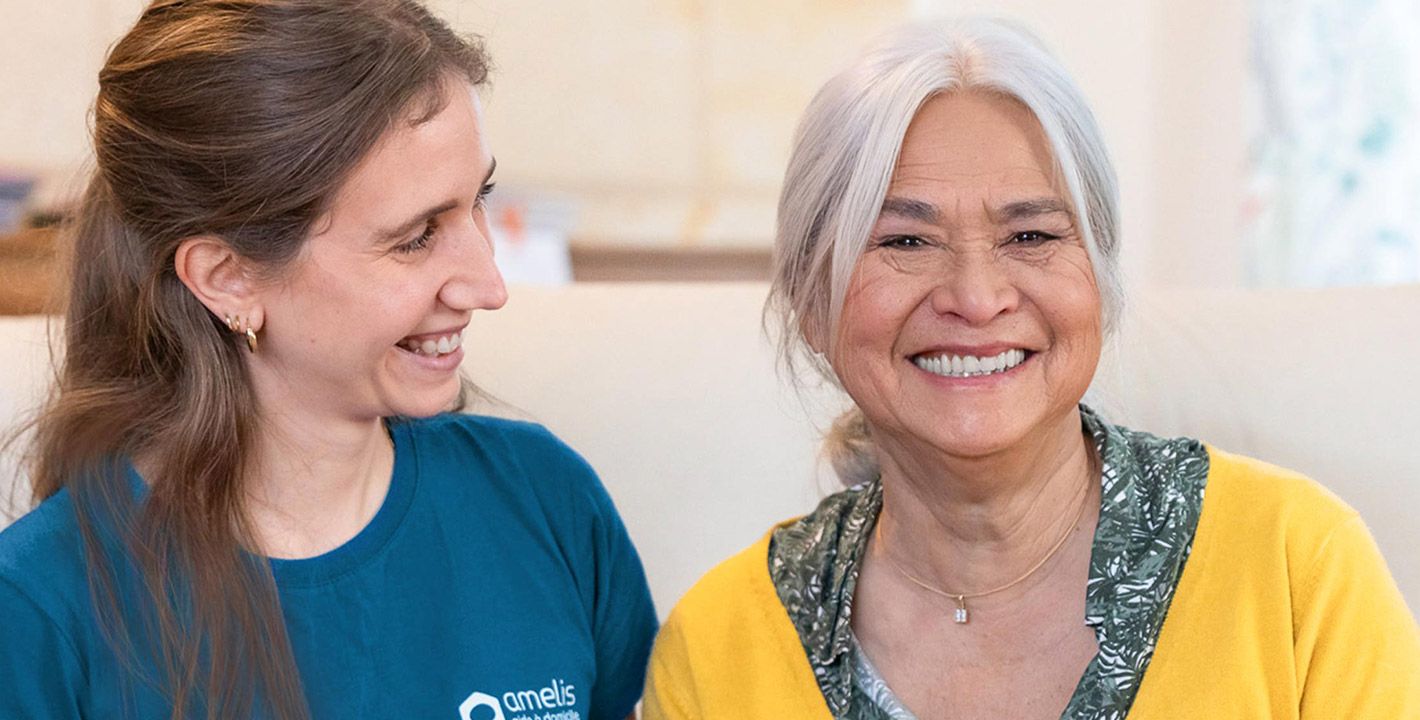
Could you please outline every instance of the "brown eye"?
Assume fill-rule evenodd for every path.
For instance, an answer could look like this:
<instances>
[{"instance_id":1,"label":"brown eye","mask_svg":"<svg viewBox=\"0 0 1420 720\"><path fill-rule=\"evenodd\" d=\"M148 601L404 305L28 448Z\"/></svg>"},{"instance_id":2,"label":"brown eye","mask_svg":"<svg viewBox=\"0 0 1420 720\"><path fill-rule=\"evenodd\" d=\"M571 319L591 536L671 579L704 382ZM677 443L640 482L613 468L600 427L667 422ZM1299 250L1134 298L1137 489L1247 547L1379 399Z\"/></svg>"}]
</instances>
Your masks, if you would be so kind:
<instances>
[{"instance_id":1,"label":"brown eye","mask_svg":"<svg viewBox=\"0 0 1420 720\"><path fill-rule=\"evenodd\" d=\"M1053 240L1059 239L1059 236L1041 231L1026 231L1017 233L1011 236L1010 241L1013 244L1038 245Z\"/></svg>"},{"instance_id":2,"label":"brown eye","mask_svg":"<svg viewBox=\"0 0 1420 720\"><path fill-rule=\"evenodd\" d=\"M928 243L922 238L918 236L904 235L884 237L878 244L879 247L899 248L908 249L926 247Z\"/></svg>"}]
</instances>

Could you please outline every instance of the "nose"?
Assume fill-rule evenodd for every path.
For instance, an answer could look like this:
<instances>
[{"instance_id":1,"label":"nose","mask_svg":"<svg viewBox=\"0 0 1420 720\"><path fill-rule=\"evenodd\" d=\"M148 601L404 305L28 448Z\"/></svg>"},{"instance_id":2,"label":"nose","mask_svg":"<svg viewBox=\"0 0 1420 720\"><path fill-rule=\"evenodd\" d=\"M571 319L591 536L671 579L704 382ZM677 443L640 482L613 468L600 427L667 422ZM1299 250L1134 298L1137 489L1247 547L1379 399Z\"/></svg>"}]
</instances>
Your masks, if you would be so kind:
<instances>
[{"instance_id":1,"label":"nose","mask_svg":"<svg viewBox=\"0 0 1420 720\"><path fill-rule=\"evenodd\" d=\"M946 268L943 277L931 294L931 308L939 315L955 315L971 326L986 325L998 316L1014 311L1019 306L1020 292L995 255L988 251L959 255L950 268Z\"/></svg>"},{"instance_id":2,"label":"nose","mask_svg":"<svg viewBox=\"0 0 1420 720\"><path fill-rule=\"evenodd\" d=\"M507 290L500 272L495 262L492 241L486 224L470 222L462 228L449 244L453 246L454 257L449 258L449 274L439 292L439 300L448 307L458 310L494 310L502 307L507 301Z\"/></svg>"}]
</instances>

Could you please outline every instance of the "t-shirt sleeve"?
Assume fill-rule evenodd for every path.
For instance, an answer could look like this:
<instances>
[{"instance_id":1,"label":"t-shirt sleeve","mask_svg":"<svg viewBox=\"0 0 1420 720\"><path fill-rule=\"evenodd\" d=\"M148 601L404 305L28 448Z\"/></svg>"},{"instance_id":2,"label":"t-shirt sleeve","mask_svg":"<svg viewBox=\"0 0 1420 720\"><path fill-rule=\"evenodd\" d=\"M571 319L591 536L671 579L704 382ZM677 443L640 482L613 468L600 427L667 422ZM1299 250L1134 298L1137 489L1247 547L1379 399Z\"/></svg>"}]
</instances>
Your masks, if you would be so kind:
<instances>
[{"instance_id":1,"label":"t-shirt sleeve","mask_svg":"<svg viewBox=\"0 0 1420 720\"><path fill-rule=\"evenodd\" d=\"M658 623L643 567L625 526L604 487L593 477L593 501L597 514L595 529L596 568L593 628L596 647L597 677L591 700L591 720L622 720L632 712L641 695L648 661Z\"/></svg>"},{"instance_id":2,"label":"t-shirt sleeve","mask_svg":"<svg viewBox=\"0 0 1420 720\"><path fill-rule=\"evenodd\" d=\"M642 692L648 660L658 624L642 562L606 487L585 459L542 426L512 421L497 421L510 442L504 451L519 459L528 485L536 492L576 584L590 636L595 666L591 688L576 688L578 701L586 701L590 720L623 720L634 711Z\"/></svg>"},{"instance_id":3,"label":"t-shirt sleeve","mask_svg":"<svg viewBox=\"0 0 1420 720\"><path fill-rule=\"evenodd\" d=\"M1318 550L1308 569L1303 570L1295 607L1294 626L1299 683L1302 687L1301 716L1304 720L1345 717L1361 720L1420 717L1420 631L1386 566L1380 552L1361 519L1353 516L1331 532Z\"/></svg>"},{"instance_id":4,"label":"t-shirt sleeve","mask_svg":"<svg viewBox=\"0 0 1420 720\"><path fill-rule=\"evenodd\" d=\"M42 718L56 720L81 717L80 704L84 686L83 673L78 653L72 642L48 614L4 577L0 577L0 644L0 705L0 718Z\"/></svg>"}]
</instances>

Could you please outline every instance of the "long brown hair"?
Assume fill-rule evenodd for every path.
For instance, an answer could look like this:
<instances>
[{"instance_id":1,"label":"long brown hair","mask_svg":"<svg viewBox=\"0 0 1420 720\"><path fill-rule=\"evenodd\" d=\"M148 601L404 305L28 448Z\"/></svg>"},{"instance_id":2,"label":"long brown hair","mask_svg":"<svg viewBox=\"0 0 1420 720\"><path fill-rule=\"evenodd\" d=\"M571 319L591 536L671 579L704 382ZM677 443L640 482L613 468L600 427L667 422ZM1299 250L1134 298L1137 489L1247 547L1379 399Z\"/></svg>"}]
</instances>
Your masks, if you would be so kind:
<instances>
[{"instance_id":1,"label":"long brown hair","mask_svg":"<svg viewBox=\"0 0 1420 720\"><path fill-rule=\"evenodd\" d=\"M204 708L207 717L248 717L259 709L280 719L309 716L268 565L247 550L254 547L239 488L252 449L256 413L237 338L184 287L174 269L175 250L186 237L218 236L253 265L274 274L289 266L346 177L394 123L434 113L447 82L485 83L489 63L477 40L461 38L414 0L157 0L112 50L101 72L93 123L97 167L70 227L73 257L64 331L64 354L53 396L34 422L33 495L38 502L67 487L79 511L96 607L109 642L137 668L142 637L159 674L151 680L171 699L174 719ZM100 527L118 518L124 547L153 606L143 631L126 622L115 585L117 562L101 548ZM149 489L137 509L119 458L143 457Z\"/></svg>"}]
</instances>

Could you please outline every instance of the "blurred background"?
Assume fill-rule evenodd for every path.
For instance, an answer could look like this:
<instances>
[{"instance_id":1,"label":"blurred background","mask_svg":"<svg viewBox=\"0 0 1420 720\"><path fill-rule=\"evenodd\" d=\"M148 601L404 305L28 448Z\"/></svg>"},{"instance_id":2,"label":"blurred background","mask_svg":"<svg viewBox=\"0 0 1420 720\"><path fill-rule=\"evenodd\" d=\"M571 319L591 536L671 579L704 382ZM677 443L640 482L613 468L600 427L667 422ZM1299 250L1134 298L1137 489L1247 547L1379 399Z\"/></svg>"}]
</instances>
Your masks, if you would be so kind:
<instances>
[{"instance_id":1,"label":"blurred background","mask_svg":"<svg viewBox=\"0 0 1420 720\"><path fill-rule=\"evenodd\" d=\"M1420 9L1415 0L1072 0L959 1L931 0L436 0L430 5L460 30L484 36L497 66L485 98L491 142L500 164L494 217L504 271L514 283L558 283L588 280L738 280L766 278L776 198L797 117L815 89L878 29L914 16L982 12L1020 20L1042 37L1077 78L1102 124L1121 179L1126 271L1132 283L1153 286L1310 286L1400 283L1420 280L1420 231L1410 217L1420 206ZM62 217L82 185L88 159L87 119L104 53L141 12L142 0L0 0L0 312L36 312L53 283L52 233L41 229Z\"/></svg>"}]
</instances>

